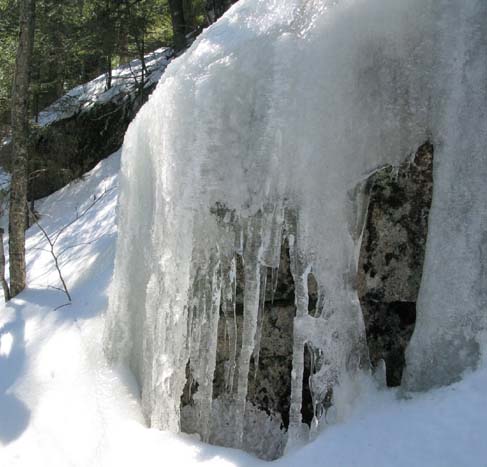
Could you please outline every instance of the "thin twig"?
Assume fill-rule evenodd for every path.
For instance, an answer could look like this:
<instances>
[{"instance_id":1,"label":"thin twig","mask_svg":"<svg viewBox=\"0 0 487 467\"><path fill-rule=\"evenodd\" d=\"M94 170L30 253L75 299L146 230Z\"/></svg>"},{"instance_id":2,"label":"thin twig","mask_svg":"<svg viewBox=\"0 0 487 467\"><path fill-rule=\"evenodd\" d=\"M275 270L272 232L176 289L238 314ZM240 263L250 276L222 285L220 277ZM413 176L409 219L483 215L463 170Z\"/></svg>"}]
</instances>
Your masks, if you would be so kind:
<instances>
[{"instance_id":1,"label":"thin twig","mask_svg":"<svg viewBox=\"0 0 487 467\"><path fill-rule=\"evenodd\" d=\"M104 237L105 237L105 234L104 234L97 237L90 241L86 242L82 242L75 244L69 245L63 249L59 252L58 251L58 256L62 256L65 252L71 249L76 248L81 246L85 246L90 245L94 243Z\"/></svg>"},{"instance_id":2,"label":"thin twig","mask_svg":"<svg viewBox=\"0 0 487 467\"><path fill-rule=\"evenodd\" d=\"M107 189L103 193L92 201L81 213L77 212L75 218L63 226L57 231L51 237L40 223L37 217L33 215L33 210L29 204L28 209L33 216L35 223L45 238L49 246L49 249L34 247L34 249L49 252L53 258L54 264L58 274L59 279L63 287L61 288L50 286L52 288L64 292L70 302L73 302L66 283L64 279L59 261L59 258L67 251L82 245L90 245L104 236L102 235L88 242L69 245L60 251L56 251L56 244L60 237L68 228L74 224L84 216L97 204L102 200L106 198L108 194L116 188L116 186ZM69 303L56 308L56 310L62 307L71 304Z\"/></svg>"},{"instance_id":3,"label":"thin twig","mask_svg":"<svg viewBox=\"0 0 487 467\"><path fill-rule=\"evenodd\" d=\"M55 251L55 244L56 238L53 242L46 231L39 222L37 218L33 214L30 205L27 206L29 210L33 216L35 224L36 224L43 234L50 247L50 253L53 258L56 270L57 270L59 278L62 284L64 293L65 293L70 303L72 299L61 271L59 263L58 258Z\"/></svg>"},{"instance_id":4,"label":"thin twig","mask_svg":"<svg viewBox=\"0 0 487 467\"><path fill-rule=\"evenodd\" d=\"M60 291L64 293L64 290L61 288L50 285L48 285L48 288L52 288L52 289Z\"/></svg>"}]
</instances>

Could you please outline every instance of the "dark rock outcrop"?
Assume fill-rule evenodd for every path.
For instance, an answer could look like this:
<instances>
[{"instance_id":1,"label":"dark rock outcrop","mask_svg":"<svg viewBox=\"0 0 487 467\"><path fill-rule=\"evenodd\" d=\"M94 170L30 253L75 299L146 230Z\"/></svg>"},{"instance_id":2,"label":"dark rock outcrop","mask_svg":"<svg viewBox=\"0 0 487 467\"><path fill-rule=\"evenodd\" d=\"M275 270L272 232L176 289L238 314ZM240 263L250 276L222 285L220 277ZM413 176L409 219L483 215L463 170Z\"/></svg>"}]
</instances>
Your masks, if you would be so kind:
<instances>
[{"instance_id":1,"label":"dark rock outcrop","mask_svg":"<svg viewBox=\"0 0 487 467\"><path fill-rule=\"evenodd\" d=\"M120 95L118 99L95 104L91 108L54 122L48 126L38 128L35 133L30 171L33 175L30 184L30 199L36 199L46 196L60 188L70 181L79 177L91 169L101 160L113 153L122 145L124 136L129 124L155 87L155 83L138 91Z\"/></svg>"},{"instance_id":2,"label":"dark rock outcrop","mask_svg":"<svg viewBox=\"0 0 487 467\"><path fill-rule=\"evenodd\" d=\"M387 385L392 386L400 385L404 362L404 352L413 332L416 316L416 304L422 273L428 226L428 218L432 195L432 176L433 148L430 143L425 143L418 150L412 159L402 164L399 168L387 167L375 173L369 181L370 197L368 211L361 248L358 275L358 290L364 316L371 363L374 367L382 358L386 364Z\"/></svg>"}]
</instances>

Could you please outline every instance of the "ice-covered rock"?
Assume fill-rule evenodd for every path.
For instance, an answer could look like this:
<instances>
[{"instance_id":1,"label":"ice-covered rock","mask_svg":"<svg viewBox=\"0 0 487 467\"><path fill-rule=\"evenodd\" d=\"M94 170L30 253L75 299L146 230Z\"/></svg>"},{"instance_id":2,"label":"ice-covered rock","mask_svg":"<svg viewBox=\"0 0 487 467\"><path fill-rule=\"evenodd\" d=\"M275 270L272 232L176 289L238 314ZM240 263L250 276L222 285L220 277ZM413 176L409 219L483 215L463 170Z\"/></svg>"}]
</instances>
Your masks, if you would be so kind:
<instances>
[{"instance_id":1,"label":"ice-covered rock","mask_svg":"<svg viewBox=\"0 0 487 467\"><path fill-rule=\"evenodd\" d=\"M127 131L123 154L119 220L119 238L113 290L105 335L105 350L111 360L128 364L140 383L144 412L152 427L180 431L183 417L190 417L192 430L206 440L243 448L256 440L251 427L263 425L260 455L266 457L265 446L294 445L309 438L326 423L344 417L359 388L360 375L368 366L365 330L356 290L357 262L366 209L365 180L382 165L398 165L429 138L435 146L434 195L419 309L419 323L408 353L407 387L411 390L449 382L468 367L476 364L483 344L479 337L485 329L486 160L486 33L487 8L483 1L365 0L322 1L288 0L243 0L197 39L189 51L169 66L158 87ZM273 290L284 238L287 242L295 293L289 423L286 436L270 424L268 430L247 399L260 349L266 290ZM225 319L228 339L227 391L214 402L213 381L217 358L218 324ZM315 413L310 428L302 422L304 379L308 385ZM236 317L238 269L244 280L240 326ZM314 310L309 309L309 284L318 292ZM312 370L305 378L305 359L313 361Z\"/></svg>"},{"instance_id":2,"label":"ice-covered rock","mask_svg":"<svg viewBox=\"0 0 487 467\"><path fill-rule=\"evenodd\" d=\"M487 45L487 5L483 0L462 2L449 1L436 2L433 10L435 41L435 78L431 84L431 130L436 142L433 198L424 270L418 303L418 315L417 324L407 354L406 374L403 379L406 388L417 390L450 383L458 379L465 369L475 367L487 346L487 193L487 74L487 56L483 51Z\"/></svg>"}]
</instances>

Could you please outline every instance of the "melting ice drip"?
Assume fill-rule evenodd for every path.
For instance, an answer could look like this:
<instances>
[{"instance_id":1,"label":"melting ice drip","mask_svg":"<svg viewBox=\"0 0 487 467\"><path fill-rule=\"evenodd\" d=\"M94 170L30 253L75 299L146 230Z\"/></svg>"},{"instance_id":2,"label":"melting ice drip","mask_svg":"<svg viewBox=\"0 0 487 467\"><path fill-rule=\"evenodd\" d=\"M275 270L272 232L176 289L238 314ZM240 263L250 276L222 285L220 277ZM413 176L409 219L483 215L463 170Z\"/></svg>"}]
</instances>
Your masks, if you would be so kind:
<instances>
[{"instance_id":1,"label":"melting ice drip","mask_svg":"<svg viewBox=\"0 0 487 467\"><path fill-rule=\"evenodd\" d=\"M226 319L230 351L226 377L231 415L223 444L246 448L246 422L253 412L247 401L250 362L258 357L266 279L265 268L277 269L283 232L288 237L296 295L288 444L302 437L301 409L304 345L310 345L324 357L321 368L313 377L313 395L317 403L331 389L338 412L366 359L364 328L354 284L364 208L363 180L384 164L397 164L429 137L436 148L435 185L423 282L420 294L417 328L408 353L405 387L415 389L451 382L466 368L476 365L485 344L481 337L486 328L487 195L486 116L487 48L487 6L484 1L364 0L325 1L285 0L241 0L222 20L202 34L189 51L169 66L160 84L129 129L124 143L119 219L119 237L113 290L107 322L105 349L110 358L130 365L141 386L143 409L152 426L175 431L180 430L181 396L188 383L193 388L194 428L205 440L222 439L211 431L218 424L213 389L219 319ZM242 259L245 281L241 346L237 345L235 321L236 259ZM307 282L311 270L320 293L320 314L309 316Z\"/></svg>"}]
</instances>

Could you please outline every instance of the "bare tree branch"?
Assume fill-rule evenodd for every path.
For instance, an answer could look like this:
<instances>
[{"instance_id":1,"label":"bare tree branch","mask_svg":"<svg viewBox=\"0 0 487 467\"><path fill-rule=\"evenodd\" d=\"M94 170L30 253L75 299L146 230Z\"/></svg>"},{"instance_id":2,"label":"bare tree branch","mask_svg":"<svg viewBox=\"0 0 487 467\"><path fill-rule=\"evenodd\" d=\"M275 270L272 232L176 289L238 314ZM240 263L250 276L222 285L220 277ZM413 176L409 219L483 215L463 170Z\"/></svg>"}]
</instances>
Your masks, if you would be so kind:
<instances>
[{"instance_id":1,"label":"bare tree branch","mask_svg":"<svg viewBox=\"0 0 487 467\"><path fill-rule=\"evenodd\" d=\"M62 256L65 252L78 247L83 246L91 245L92 244L104 237L106 235L101 235L97 237L96 237L90 241L86 242L82 242L75 244L69 245L63 249L58 253L58 256Z\"/></svg>"},{"instance_id":2,"label":"bare tree branch","mask_svg":"<svg viewBox=\"0 0 487 467\"><path fill-rule=\"evenodd\" d=\"M39 221L38 216L35 215L31 206L27 206L33 218L35 223L43 235L49 245L48 249L36 247L34 249L47 252L52 256L57 273L62 286L62 288L51 286L48 287L62 291L67 296L69 303L56 308L56 310L68 305L73 301L62 272L59 260L63 254L71 249L84 245L88 245L93 243L103 237L103 235L97 237L90 241L69 245L59 251L56 249L56 244L63 233L74 224L89 212L94 206L107 197L116 187L116 186L104 191L100 196L94 198L94 200L85 208L80 212L76 211L76 216L69 222L60 228L50 236L46 230ZM1 257L0 259L0 273L1 271Z\"/></svg>"},{"instance_id":3,"label":"bare tree branch","mask_svg":"<svg viewBox=\"0 0 487 467\"><path fill-rule=\"evenodd\" d=\"M32 211L32 210L28 204L28 208L32 215L35 223L43 234L50 247L50 252L52 257L54 261L55 267L58 273L59 278L62 284L64 293L65 293L70 303L72 299L61 271L58 259L58 255L56 253L55 248L55 244L56 238L53 242L46 231L39 222L37 218Z\"/></svg>"}]
</instances>

